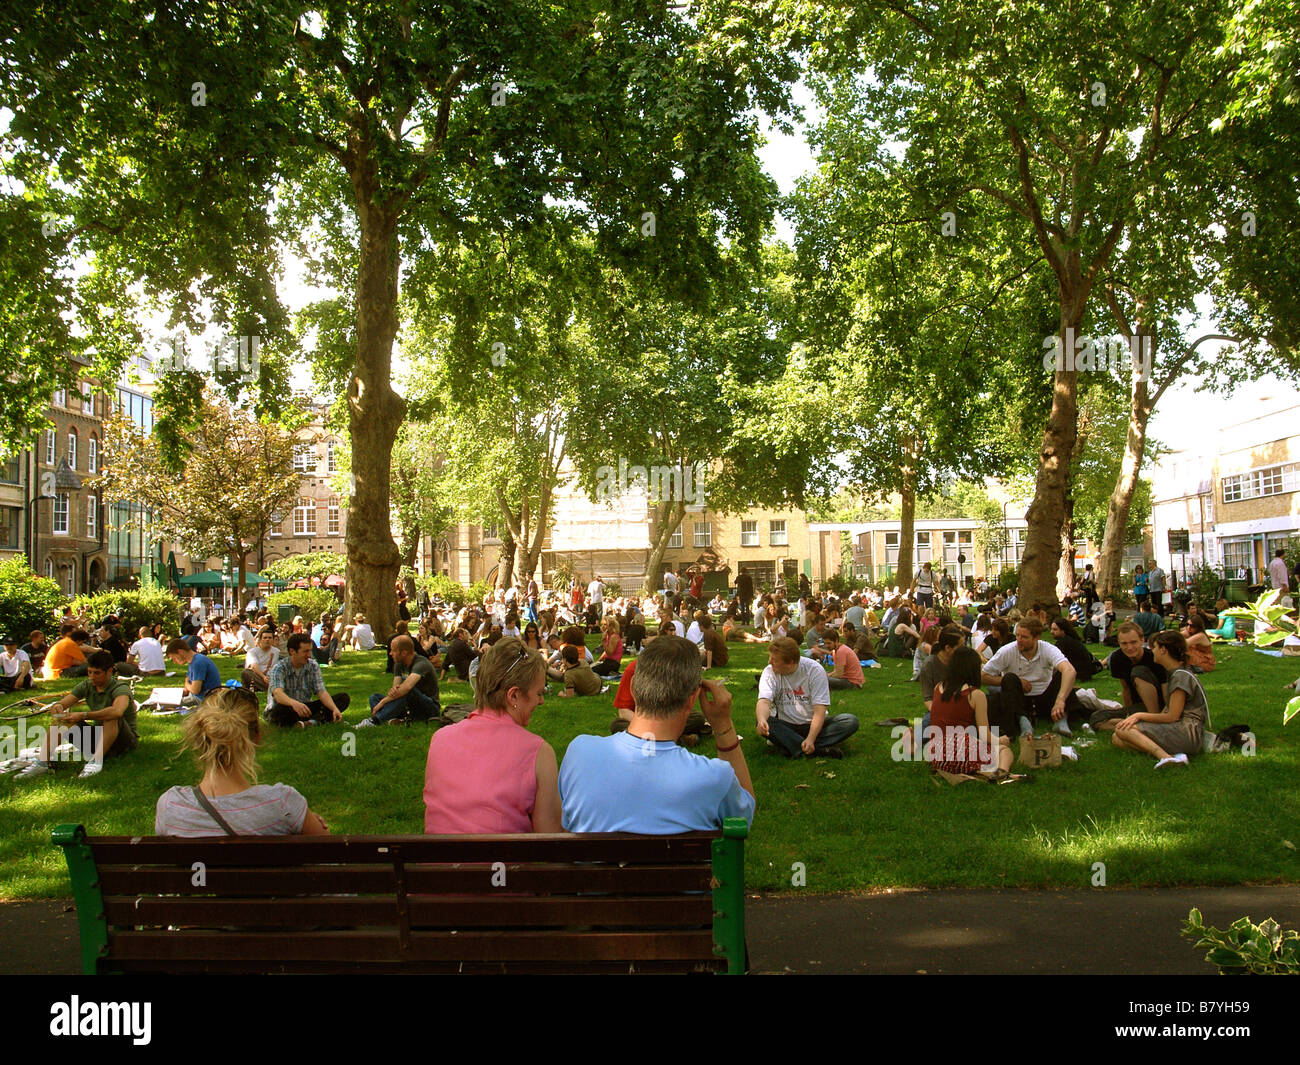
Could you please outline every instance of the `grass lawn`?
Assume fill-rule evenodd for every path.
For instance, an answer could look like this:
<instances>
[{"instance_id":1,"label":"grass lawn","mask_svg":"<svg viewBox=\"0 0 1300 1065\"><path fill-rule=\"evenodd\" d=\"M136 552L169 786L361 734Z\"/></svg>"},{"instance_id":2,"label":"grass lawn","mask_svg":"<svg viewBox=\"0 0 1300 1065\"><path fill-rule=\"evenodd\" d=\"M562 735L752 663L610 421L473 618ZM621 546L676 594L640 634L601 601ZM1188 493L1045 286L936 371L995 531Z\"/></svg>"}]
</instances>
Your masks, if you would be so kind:
<instances>
[{"instance_id":1,"label":"grass lawn","mask_svg":"<svg viewBox=\"0 0 1300 1065\"><path fill-rule=\"evenodd\" d=\"M886 660L858 693L833 692L833 712L854 712L863 724L841 760L787 760L769 749L754 728L755 674L767 663L763 646L732 644L732 667L721 671L734 695L734 712L758 795L758 810L747 852L747 885L754 890L792 890L792 866L802 862L808 892L924 886L1087 888L1096 862L1105 863L1106 886L1300 882L1300 803L1296 786L1300 764L1300 726L1282 727L1283 684L1296 679L1300 664L1233 647L1219 649L1219 670L1202 678L1216 726L1248 722L1258 735L1258 754L1198 756L1189 767L1153 771L1150 759L1112 748L1106 736L1080 752L1080 762L1038 772L1032 781L1004 786L977 784L936 788L923 764L891 762L892 733L872 722L921 712L910 661ZM152 835L156 800L169 786L198 782L195 762L179 747L180 719L139 715L141 746L90 781L77 781L75 765L27 785L0 776L0 900L70 895L62 854L48 842L53 825L79 821L94 835ZM337 833L420 833L423 826L422 784L431 725L395 726L353 732L345 726L286 732L267 728L260 756L263 782L285 782L301 790ZM613 712L611 691L585 699L547 699L530 726L562 755L570 740L581 733L606 735ZM345 654L343 664L324 670L330 690L352 693L346 723L362 720L369 692L387 690L383 652ZM468 684L451 683L442 688L442 702L469 702ZM1103 698L1118 698L1116 683L1105 675L1093 684ZM243 661L217 658L223 678L236 677ZM74 681L43 684L45 693L66 691ZM713 754L711 740L696 753Z\"/></svg>"}]
</instances>

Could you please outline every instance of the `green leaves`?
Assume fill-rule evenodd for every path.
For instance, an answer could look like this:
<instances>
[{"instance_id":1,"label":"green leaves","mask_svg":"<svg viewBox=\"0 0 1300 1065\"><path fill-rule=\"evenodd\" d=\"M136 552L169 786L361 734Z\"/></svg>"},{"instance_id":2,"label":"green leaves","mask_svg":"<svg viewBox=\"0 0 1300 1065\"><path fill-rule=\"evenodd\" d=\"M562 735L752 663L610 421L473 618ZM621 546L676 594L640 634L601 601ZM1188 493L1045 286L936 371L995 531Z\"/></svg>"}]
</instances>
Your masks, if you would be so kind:
<instances>
[{"instance_id":1,"label":"green leaves","mask_svg":"<svg viewBox=\"0 0 1300 1065\"><path fill-rule=\"evenodd\" d=\"M1195 948L1208 948L1206 960L1219 968L1221 974L1300 975L1300 933L1282 927L1270 917L1256 925L1247 917L1240 918L1224 930L1205 925L1199 909L1193 908L1181 931L1182 937L1194 940Z\"/></svg>"}]
</instances>

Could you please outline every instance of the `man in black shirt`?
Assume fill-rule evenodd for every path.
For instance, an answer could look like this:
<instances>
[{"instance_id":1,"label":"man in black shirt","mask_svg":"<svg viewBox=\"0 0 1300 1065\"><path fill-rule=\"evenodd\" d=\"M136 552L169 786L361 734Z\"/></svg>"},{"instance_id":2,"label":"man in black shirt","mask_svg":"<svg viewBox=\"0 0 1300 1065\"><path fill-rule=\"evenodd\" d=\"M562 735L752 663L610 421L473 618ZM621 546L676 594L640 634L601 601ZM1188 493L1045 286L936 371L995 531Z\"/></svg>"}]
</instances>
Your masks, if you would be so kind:
<instances>
[{"instance_id":1,"label":"man in black shirt","mask_svg":"<svg viewBox=\"0 0 1300 1065\"><path fill-rule=\"evenodd\" d=\"M1129 620L1117 628L1119 647L1108 658L1111 675L1120 681L1123 710L1098 710L1091 715L1090 722L1093 728L1113 730L1117 722L1127 717L1131 708L1140 704L1147 713L1161 713L1164 708L1164 686L1168 678L1166 671L1155 663L1151 651L1144 646L1142 629Z\"/></svg>"},{"instance_id":2,"label":"man in black shirt","mask_svg":"<svg viewBox=\"0 0 1300 1065\"><path fill-rule=\"evenodd\" d=\"M29 635L29 642L22 646L21 650L27 654L31 662L33 676L38 675L44 662L45 657L49 650L49 645L46 641L44 633L40 630L33 630Z\"/></svg>"},{"instance_id":3,"label":"man in black shirt","mask_svg":"<svg viewBox=\"0 0 1300 1065\"><path fill-rule=\"evenodd\" d=\"M471 647L469 635L464 629L458 629L447 648L442 675L442 679L446 678L448 672L454 669L460 680L468 680L470 664L477 655L476 651Z\"/></svg>"}]
</instances>

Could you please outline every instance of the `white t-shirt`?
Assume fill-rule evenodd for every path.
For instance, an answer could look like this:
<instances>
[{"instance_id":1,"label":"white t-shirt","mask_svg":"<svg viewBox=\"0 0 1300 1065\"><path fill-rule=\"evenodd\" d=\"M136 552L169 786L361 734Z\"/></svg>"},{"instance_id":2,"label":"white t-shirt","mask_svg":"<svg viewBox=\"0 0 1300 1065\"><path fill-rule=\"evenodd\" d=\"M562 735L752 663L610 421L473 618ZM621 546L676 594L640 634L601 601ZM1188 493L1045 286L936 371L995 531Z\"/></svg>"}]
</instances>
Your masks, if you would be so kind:
<instances>
[{"instance_id":1,"label":"white t-shirt","mask_svg":"<svg viewBox=\"0 0 1300 1065\"><path fill-rule=\"evenodd\" d=\"M145 637L137 640L129 649L129 654L136 657L139 669L145 673L163 672L166 667L163 649L159 641L152 637Z\"/></svg>"},{"instance_id":2,"label":"white t-shirt","mask_svg":"<svg viewBox=\"0 0 1300 1065\"><path fill-rule=\"evenodd\" d=\"M595 604L600 604L603 599L604 586L599 580L594 580L587 586L587 594L590 601Z\"/></svg>"},{"instance_id":3,"label":"white t-shirt","mask_svg":"<svg viewBox=\"0 0 1300 1065\"><path fill-rule=\"evenodd\" d=\"M274 644L264 653L259 644L255 644L248 648L245 659L245 668L255 668L269 676L271 670L280 657L280 649Z\"/></svg>"},{"instance_id":4,"label":"white t-shirt","mask_svg":"<svg viewBox=\"0 0 1300 1065\"><path fill-rule=\"evenodd\" d=\"M364 650L370 650L374 648L375 644L372 627L367 623L363 623L355 626L352 633L352 639Z\"/></svg>"},{"instance_id":5,"label":"white t-shirt","mask_svg":"<svg viewBox=\"0 0 1300 1065\"><path fill-rule=\"evenodd\" d=\"M676 574L671 570L664 573L664 590L668 592L676 592L679 587L679 580Z\"/></svg>"},{"instance_id":6,"label":"white t-shirt","mask_svg":"<svg viewBox=\"0 0 1300 1065\"><path fill-rule=\"evenodd\" d=\"M815 705L830 707L830 691L827 674L820 664L802 656L793 674L778 675L769 663L760 677L758 698L769 700L779 719L792 724L809 724L813 718Z\"/></svg>"},{"instance_id":7,"label":"white t-shirt","mask_svg":"<svg viewBox=\"0 0 1300 1065\"><path fill-rule=\"evenodd\" d=\"M1052 674L1059 663L1066 661L1065 655L1052 644L1039 640L1037 653L1033 659L1027 659L1021 654L1018 643L1013 640L999 649L983 668L986 673L1002 675L1010 673L1030 682L1029 696L1037 696L1045 692L1051 681Z\"/></svg>"},{"instance_id":8,"label":"white t-shirt","mask_svg":"<svg viewBox=\"0 0 1300 1065\"><path fill-rule=\"evenodd\" d=\"M17 677L23 662L27 662L29 674L31 664L29 654L19 649L11 656L6 652L0 650L0 669L5 677Z\"/></svg>"},{"instance_id":9,"label":"white t-shirt","mask_svg":"<svg viewBox=\"0 0 1300 1065\"><path fill-rule=\"evenodd\" d=\"M703 644L703 636L702 631L698 622L693 621L685 633L685 638L699 645Z\"/></svg>"}]
</instances>

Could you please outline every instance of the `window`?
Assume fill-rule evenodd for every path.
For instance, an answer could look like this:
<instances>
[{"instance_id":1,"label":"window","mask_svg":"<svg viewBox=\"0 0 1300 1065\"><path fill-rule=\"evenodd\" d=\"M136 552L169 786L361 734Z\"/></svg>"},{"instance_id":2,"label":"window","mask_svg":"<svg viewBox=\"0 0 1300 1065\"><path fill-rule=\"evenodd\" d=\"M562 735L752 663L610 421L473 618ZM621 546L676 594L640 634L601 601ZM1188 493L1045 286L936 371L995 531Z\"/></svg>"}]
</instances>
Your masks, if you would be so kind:
<instances>
[{"instance_id":1,"label":"window","mask_svg":"<svg viewBox=\"0 0 1300 1065\"><path fill-rule=\"evenodd\" d=\"M92 495L87 497L87 506L86 510L87 518L87 537L90 539L97 539L97 518L98 498Z\"/></svg>"},{"instance_id":2,"label":"window","mask_svg":"<svg viewBox=\"0 0 1300 1065\"><path fill-rule=\"evenodd\" d=\"M316 506L314 500L302 498L294 511L294 536L311 536L316 534Z\"/></svg>"},{"instance_id":3,"label":"window","mask_svg":"<svg viewBox=\"0 0 1300 1065\"><path fill-rule=\"evenodd\" d=\"M943 563L956 565L958 555L965 555L968 562L973 560L973 531L969 530L943 531Z\"/></svg>"},{"instance_id":4,"label":"window","mask_svg":"<svg viewBox=\"0 0 1300 1065\"><path fill-rule=\"evenodd\" d=\"M1222 542L1225 573L1229 576L1234 578L1239 567L1253 568L1254 563L1253 552L1253 541L1249 538L1233 540L1226 540Z\"/></svg>"},{"instance_id":5,"label":"window","mask_svg":"<svg viewBox=\"0 0 1300 1065\"><path fill-rule=\"evenodd\" d=\"M284 521L284 515L279 511L271 513L270 520L271 527L269 533L270 536L277 537L282 535L281 527Z\"/></svg>"},{"instance_id":6,"label":"window","mask_svg":"<svg viewBox=\"0 0 1300 1065\"><path fill-rule=\"evenodd\" d=\"M21 484L21 466L19 456L8 458L0 459L0 482L11 484Z\"/></svg>"},{"instance_id":7,"label":"window","mask_svg":"<svg viewBox=\"0 0 1300 1065\"><path fill-rule=\"evenodd\" d=\"M85 413L94 415L94 397L91 384L88 381L81 384L83 406Z\"/></svg>"},{"instance_id":8,"label":"window","mask_svg":"<svg viewBox=\"0 0 1300 1065\"><path fill-rule=\"evenodd\" d=\"M22 507L0 507L0 549L17 549L19 545L19 526L22 514Z\"/></svg>"},{"instance_id":9,"label":"window","mask_svg":"<svg viewBox=\"0 0 1300 1065\"><path fill-rule=\"evenodd\" d=\"M47 558L45 566L45 575L47 579L53 580L54 578L53 562Z\"/></svg>"},{"instance_id":10,"label":"window","mask_svg":"<svg viewBox=\"0 0 1300 1065\"><path fill-rule=\"evenodd\" d=\"M331 500L328 505L327 514L327 534L332 535L340 535L340 507L337 500Z\"/></svg>"},{"instance_id":11,"label":"window","mask_svg":"<svg viewBox=\"0 0 1300 1065\"><path fill-rule=\"evenodd\" d=\"M293 469L298 472L307 473L316 473L316 459L314 446L310 444L294 444L293 449Z\"/></svg>"},{"instance_id":12,"label":"window","mask_svg":"<svg viewBox=\"0 0 1300 1065\"><path fill-rule=\"evenodd\" d=\"M760 540L757 525L757 521L741 521L741 546L760 546Z\"/></svg>"},{"instance_id":13,"label":"window","mask_svg":"<svg viewBox=\"0 0 1300 1065\"><path fill-rule=\"evenodd\" d=\"M932 561L931 539L929 531L915 531L915 552L914 565L919 568L923 562Z\"/></svg>"},{"instance_id":14,"label":"window","mask_svg":"<svg viewBox=\"0 0 1300 1065\"><path fill-rule=\"evenodd\" d=\"M51 466L55 465L56 457L55 449L56 437L56 433L52 430L46 431L45 442L45 464Z\"/></svg>"},{"instance_id":15,"label":"window","mask_svg":"<svg viewBox=\"0 0 1300 1065\"><path fill-rule=\"evenodd\" d=\"M70 429L68 435L68 449L67 454L69 466L71 469L75 470L77 466L77 450L78 436L75 429Z\"/></svg>"},{"instance_id":16,"label":"window","mask_svg":"<svg viewBox=\"0 0 1300 1065\"><path fill-rule=\"evenodd\" d=\"M67 394L65 389L59 389L55 391L53 399L53 405L61 407L66 407Z\"/></svg>"},{"instance_id":17,"label":"window","mask_svg":"<svg viewBox=\"0 0 1300 1065\"><path fill-rule=\"evenodd\" d=\"M497 523L485 523L482 527L484 540L494 540L499 539L499 531Z\"/></svg>"},{"instance_id":18,"label":"window","mask_svg":"<svg viewBox=\"0 0 1300 1065\"><path fill-rule=\"evenodd\" d=\"M711 526L711 522L696 522L694 526L694 547L699 548L709 547L712 545Z\"/></svg>"},{"instance_id":19,"label":"window","mask_svg":"<svg viewBox=\"0 0 1300 1065\"><path fill-rule=\"evenodd\" d=\"M668 541L668 548L681 548L683 545L683 532L680 524Z\"/></svg>"},{"instance_id":20,"label":"window","mask_svg":"<svg viewBox=\"0 0 1300 1065\"><path fill-rule=\"evenodd\" d=\"M326 448L327 454L327 472L331 474L338 472L338 467L336 449L336 443L333 441L329 441Z\"/></svg>"},{"instance_id":21,"label":"window","mask_svg":"<svg viewBox=\"0 0 1300 1065\"><path fill-rule=\"evenodd\" d=\"M98 439L92 434L88 441L88 472L93 473L98 473Z\"/></svg>"},{"instance_id":22,"label":"window","mask_svg":"<svg viewBox=\"0 0 1300 1065\"><path fill-rule=\"evenodd\" d=\"M63 567L65 587L65 593L69 596L75 595L75 571L73 566L69 564Z\"/></svg>"},{"instance_id":23,"label":"window","mask_svg":"<svg viewBox=\"0 0 1300 1065\"><path fill-rule=\"evenodd\" d=\"M887 565L892 566L896 566L898 562L900 542L900 532L885 532L885 560Z\"/></svg>"},{"instance_id":24,"label":"window","mask_svg":"<svg viewBox=\"0 0 1300 1065\"><path fill-rule=\"evenodd\" d=\"M1300 463L1290 463L1255 470L1245 473L1222 478L1224 503L1259 497L1270 496L1300 490Z\"/></svg>"},{"instance_id":25,"label":"window","mask_svg":"<svg viewBox=\"0 0 1300 1065\"><path fill-rule=\"evenodd\" d=\"M153 425L153 399L119 388L117 392L117 399L116 408L117 412L129 417L136 426L146 433L151 432Z\"/></svg>"},{"instance_id":26,"label":"window","mask_svg":"<svg viewBox=\"0 0 1300 1065\"><path fill-rule=\"evenodd\" d=\"M788 544L787 529L787 524L785 520L774 520L769 522L769 546L784 546Z\"/></svg>"},{"instance_id":27,"label":"window","mask_svg":"<svg viewBox=\"0 0 1300 1065\"><path fill-rule=\"evenodd\" d=\"M69 496L64 493L59 493L55 498L53 506L53 532L57 535L67 535L69 530Z\"/></svg>"}]
</instances>

